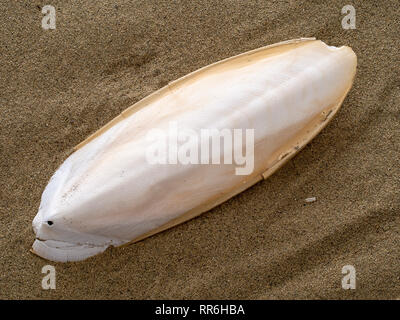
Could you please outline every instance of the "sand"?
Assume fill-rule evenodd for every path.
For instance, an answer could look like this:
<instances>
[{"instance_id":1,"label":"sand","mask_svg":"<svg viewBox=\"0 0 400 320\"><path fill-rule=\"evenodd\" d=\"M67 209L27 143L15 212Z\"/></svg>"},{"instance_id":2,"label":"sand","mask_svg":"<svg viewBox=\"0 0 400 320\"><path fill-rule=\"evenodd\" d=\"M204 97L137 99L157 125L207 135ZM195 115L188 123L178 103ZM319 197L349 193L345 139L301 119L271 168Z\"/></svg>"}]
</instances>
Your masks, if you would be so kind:
<instances>
[{"instance_id":1,"label":"sand","mask_svg":"<svg viewBox=\"0 0 400 320\"><path fill-rule=\"evenodd\" d=\"M399 79L400 13L398 1L330 1L325 4L320 1L132 1L23 0L3 1L0 16L1 33L0 82L0 299L151 299L155 298L296 299L393 299L400 297L400 85ZM75 145L129 106L167 83L201 67L230 56L283 40L313 36L332 45L350 45L358 56L358 71L354 85L337 116L306 148L275 174L227 202L195 219L139 243L122 248L115 248L83 262L63 264L45 261L29 252L34 236L31 226L47 181ZM41 29L41 6L51 3L56 9L56 30ZM356 30L342 30L341 7L352 3L356 9ZM55 265L57 275L56 290L43 290L41 268L47 264ZM356 290L342 290L342 268L345 264L356 267ZM315 202L305 203L307 197L317 197Z\"/></svg>"}]
</instances>

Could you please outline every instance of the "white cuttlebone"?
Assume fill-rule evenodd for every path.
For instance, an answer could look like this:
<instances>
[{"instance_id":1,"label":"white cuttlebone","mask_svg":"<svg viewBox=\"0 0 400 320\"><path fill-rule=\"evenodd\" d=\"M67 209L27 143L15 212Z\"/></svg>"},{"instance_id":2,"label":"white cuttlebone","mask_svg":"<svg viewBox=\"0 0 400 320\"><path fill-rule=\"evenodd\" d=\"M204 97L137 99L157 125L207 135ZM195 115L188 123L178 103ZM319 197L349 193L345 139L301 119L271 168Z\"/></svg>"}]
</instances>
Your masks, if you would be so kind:
<instances>
[{"instance_id":1,"label":"white cuttlebone","mask_svg":"<svg viewBox=\"0 0 400 320\"><path fill-rule=\"evenodd\" d=\"M271 174L315 136L336 113L352 84L356 69L357 59L353 51L345 46L339 48L328 46L319 40L303 38L280 43L255 50L224 60L201 69L171 83L128 109L78 146L53 175L43 193L39 210L33 221L33 226L36 237L31 251L44 258L55 261L79 261L101 252L110 246L117 246L139 240L194 217L231 197ZM191 129L198 132L202 129L254 129L255 138L254 157L254 172L250 175L235 175L235 164L229 165L171 165L151 164L146 160L147 134L153 128L167 129L171 121L178 123L179 129Z\"/></svg>"}]
</instances>

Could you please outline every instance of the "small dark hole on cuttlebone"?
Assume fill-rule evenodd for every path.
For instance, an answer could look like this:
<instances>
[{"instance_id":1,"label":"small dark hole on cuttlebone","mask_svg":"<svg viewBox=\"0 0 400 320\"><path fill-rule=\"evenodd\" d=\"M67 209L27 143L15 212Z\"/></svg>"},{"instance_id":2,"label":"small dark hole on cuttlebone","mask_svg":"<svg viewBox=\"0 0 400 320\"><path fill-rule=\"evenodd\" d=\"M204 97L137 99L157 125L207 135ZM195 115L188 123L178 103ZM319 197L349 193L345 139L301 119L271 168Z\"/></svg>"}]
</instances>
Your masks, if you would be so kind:
<instances>
[{"instance_id":1,"label":"small dark hole on cuttlebone","mask_svg":"<svg viewBox=\"0 0 400 320\"><path fill-rule=\"evenodd\" d=\"M49 226L53 225L53 221L47 221L47 223Z\"/></svg>"}]
</instances>

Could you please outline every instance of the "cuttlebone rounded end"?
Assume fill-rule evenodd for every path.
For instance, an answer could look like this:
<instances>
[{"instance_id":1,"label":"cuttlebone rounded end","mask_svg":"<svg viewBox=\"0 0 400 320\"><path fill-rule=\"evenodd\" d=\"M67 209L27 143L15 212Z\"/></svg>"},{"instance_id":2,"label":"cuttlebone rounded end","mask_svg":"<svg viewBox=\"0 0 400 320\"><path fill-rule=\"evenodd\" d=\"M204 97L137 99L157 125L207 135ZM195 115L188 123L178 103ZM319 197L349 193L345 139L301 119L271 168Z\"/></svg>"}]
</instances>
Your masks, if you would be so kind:
<instances>
[{"instance_id":1,"label":"cuttlebone rounded end","mask_svg":"<svg viewBox=\"0 0 400 320\"><path fill-rule=\"evenodd\" d=\"M45 259L57 262L67 262L80 261L105 251L109 245L99 246L95 246L83 244L76 244L67 242L52 240L42 240L36 239L32 246L31 252Z\"/></svg>"},{"instance_id":2,"label":"cuttlebone rounded end","mask_svg":"<svg viewBox=\"0 0 400 320\"><path fill-rule=\"evenodd\" d=\"M328 50L332 53L334 57L340 61L340 65L344 68L344 74L348 74L349 76L349 80L353 81L356 70L357 64L357 56L351 47L344 45L338 47L334 46L327 45L325 42L321 41L320 42L324 44Z\"/></svg>"}]
</instances>

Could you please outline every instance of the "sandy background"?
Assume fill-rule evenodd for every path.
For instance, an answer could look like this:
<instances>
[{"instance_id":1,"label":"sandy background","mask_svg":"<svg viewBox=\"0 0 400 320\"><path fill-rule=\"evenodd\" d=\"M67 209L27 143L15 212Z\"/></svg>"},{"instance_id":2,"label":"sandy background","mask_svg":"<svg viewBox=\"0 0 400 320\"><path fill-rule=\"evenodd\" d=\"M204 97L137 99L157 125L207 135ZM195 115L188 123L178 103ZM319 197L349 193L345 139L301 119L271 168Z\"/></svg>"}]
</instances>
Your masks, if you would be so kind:
<instances>
[{"instance_id":1,"label":"sandy background","mask_svg":"<svg viewBox=\"0 0 400 320\"><path fill-rule=\"evenodd\" d=\"M399 1L329 1L325 4L321 1L132 1L124 0L102 1L55 0L43 1L1 1L0 24L0 120L0 298L100 299L197 298L267 299L272 298L399 298L400 294L400 79L399 75L400 15ZM171 81L212 62L269 44L303 36L314 36L332 45L350 45L358 56L358 73L353 87L336 118L300 153L275 175L198 218L134 245L110 250L104 254L79 263L53 264L57 271L57 290L41 290L41 269L47 262L28 252L34 238L31 223L39 205L41 194L49 178L75 145L132 104ZM46 31L41 28L41 6L51 4L57 8L57 29ZM342 267L348 264L354 265L357 272L357 290L341 290ZM341 8L352 3L357 11L357 30L343 30ZM316 196L318 201L306 205L303 199Z\"/></svg>"}]
</instances>

